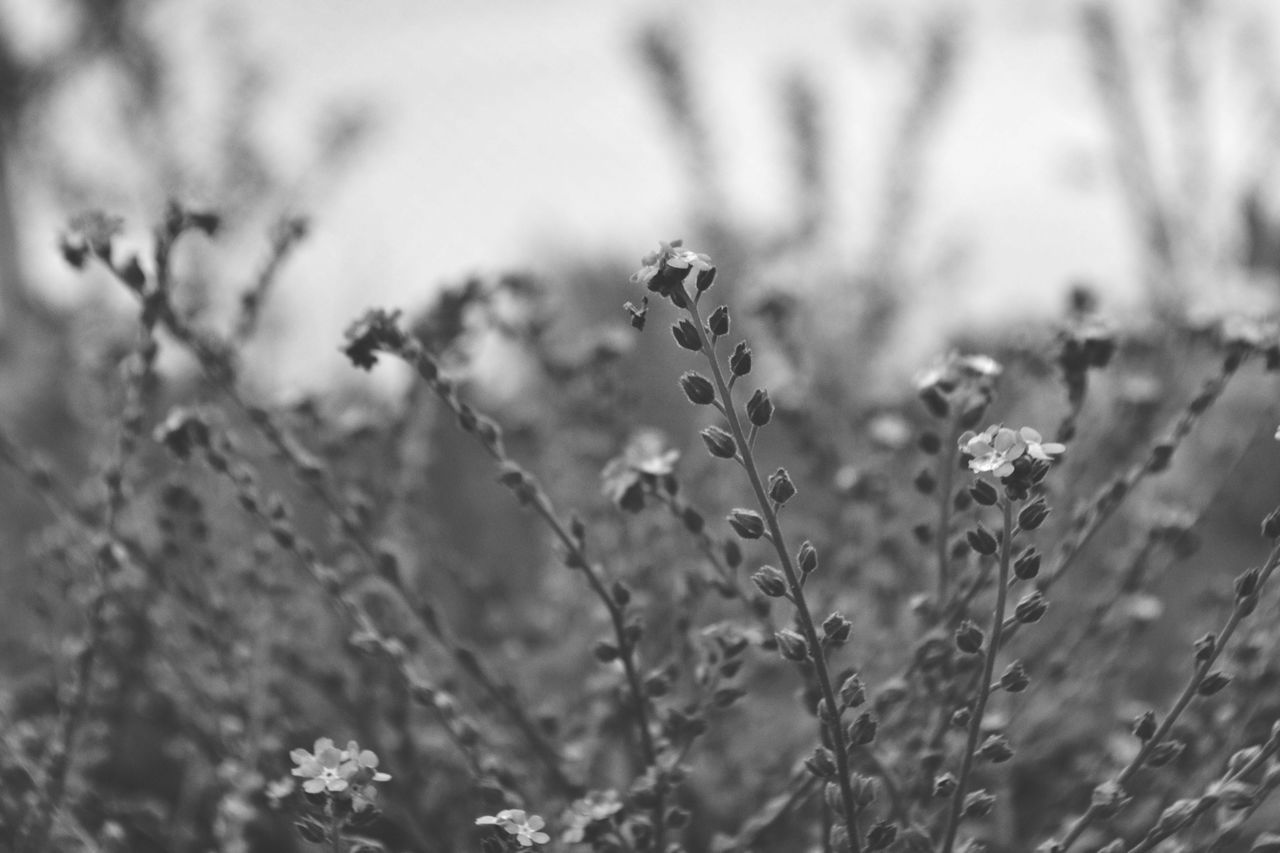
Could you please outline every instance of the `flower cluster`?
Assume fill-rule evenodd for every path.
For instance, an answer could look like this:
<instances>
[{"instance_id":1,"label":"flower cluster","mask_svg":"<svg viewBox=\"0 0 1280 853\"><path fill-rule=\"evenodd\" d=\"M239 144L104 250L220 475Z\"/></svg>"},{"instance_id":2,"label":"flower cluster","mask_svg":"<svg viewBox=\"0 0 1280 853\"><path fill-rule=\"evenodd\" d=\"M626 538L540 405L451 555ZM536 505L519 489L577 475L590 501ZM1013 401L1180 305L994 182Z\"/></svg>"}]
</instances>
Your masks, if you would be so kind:
<instances>
[{"instance_id":1,"label":"flower cluster","mask_svg":"<svg viewBox=\"0 0 1280 853\"><path fill-rule=\"evenodd\" d=\"M1044 442L1040 433L1030 427L1023 427L1017 431L998 425L992 425L981 433L966 432L959 438L960 450L971 458L968 463L970 470L976 473L990 473L1002 478L1012 475L1016 469L1015 462L1024 457L1044 462L1052 462L1055 457L1065 451L1065 445L1053 442Z\"/></svg>"},{"instance_id":2,"label":"flower cluster","mask_svg":"<svg viewBox=\"0 0 1280 853\"><path fill-rule=\"evenodd\" d=\"M493 816L483 816L476 819L475 824L481 826L495 826L499 827L515 838L520 847L530 847L536 844L547 844L550 840L550 836L542 830L546 823L539 815L529 815L523 810L514 810L504 810Z\"/></svg>"},{"instance_id":3,"label":"flower cluster","mask_svg":"<svg viewBox=\"0 0 1280 853\"><path fill-rule=\"evenodd\" d=\"M376 797L375 783L390 781L390 775L377 770L379 759L373 751L360 748L356 741L350 741L345 749L338 749L331 738L320 738L315 743L312 752L297 748L289 754L296 766L291 774L305 780L301 785L307 794L326 794L350 797L358 809L372 804Z\"/></svg>"},{"instance_id":4,"label":"flower cluster","mask_svg":"<svg viewBox=\"0 0 1280 853\"><path fill-rule=\"evenodd\" d=\"M644 256L641 261L642 267L630 277L632 283L645 285L648 290L671 299L679 306L683 298L683 283L692 271L697 271L697 286L699 291L706 290L714 278L715 269L707 255L693 252L683 248L683 240L676 239L669 242L660 242L659 249Z\"/></svg>"}]
</instances>

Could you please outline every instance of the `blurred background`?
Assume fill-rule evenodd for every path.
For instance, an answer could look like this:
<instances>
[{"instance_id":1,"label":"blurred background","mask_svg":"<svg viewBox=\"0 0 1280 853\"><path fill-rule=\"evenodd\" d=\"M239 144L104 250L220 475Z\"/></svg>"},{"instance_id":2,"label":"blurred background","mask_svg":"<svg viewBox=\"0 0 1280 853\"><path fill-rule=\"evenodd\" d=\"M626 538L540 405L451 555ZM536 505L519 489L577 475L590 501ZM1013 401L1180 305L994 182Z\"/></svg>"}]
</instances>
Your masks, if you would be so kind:
<instances>
[{"instance_id":1,"label":"blurred background","mask_svg":"<svg viewBox=\"0 0 1280 853\"><path fill-rule=\"evenodd\" d=\"M1274 241L1267 199L1274 174L1279 10L1265 0L1151 0L1113 4L988 2L759 2L413 2L409 0L226 2L131 0L4 0L0 20L3 35L5 208L6 291L21 277L34 296L64 305L103 298L101 282L66 269L52 246L70 211L106 207L128 217L128 237L141 240L166 195L222 210L247 243L221 255L249 258L265 222L288 211L308 216L312 232L282 274L270 313L301 318L271 344L275 378L286 385L325 383L338 357L319 358L313 340L332 340L354 313L374 303L421 304L448 278L511 267L555 274L576 263L632 262L658 239L713 240L715 228L805 280L860 275L917 306L902 344L913 369L932 352L930 331L1057 312L1071 282L1099 287L1112 311L1137 312L1157 300L1214 309L1263 296L1243 272L1270 276Z\"/></svg>"}]
</instances>

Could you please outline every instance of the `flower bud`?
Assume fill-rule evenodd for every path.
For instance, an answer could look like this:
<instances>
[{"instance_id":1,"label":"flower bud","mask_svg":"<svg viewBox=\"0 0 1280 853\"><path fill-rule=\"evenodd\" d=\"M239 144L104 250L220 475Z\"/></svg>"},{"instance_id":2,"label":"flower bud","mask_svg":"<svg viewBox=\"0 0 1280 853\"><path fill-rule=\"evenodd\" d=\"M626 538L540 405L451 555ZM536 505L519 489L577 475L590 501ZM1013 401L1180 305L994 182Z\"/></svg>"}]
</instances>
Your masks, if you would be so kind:
<instances>
[{"instance_id":1,"label":"flower bud","mask_svg":"<svg viewBox=\"0 0 1280 853\"><path fill-rule=\"evenodd\" d=\"M1050 509L1043 498L1038 498L1021 509L1018 518L1018 524L1024 530L1033 530L1041 526L1050 513Z\"/></svg>"},{"instance_id":2,"label":"flower bud","mask_svg":"<svg viewBox=\"0 0 1280 853\"><path fill-rule=\"evenodd\" d=\"M1219 671L1215 671L1206 675L1197 688L1197 693L1202 696L1210 696L1215 694L1228 685L1232 680L1231 676Z\"/></svg>"},{"instance_id":3,"label":"flower bud","mask_svg":"<svg viewBox=\"0 0 1280 853\"><path fill-rule=\"evenodd\" d=\"M785 469L779 468L769 479L768 490L769 498L779 504L784 504L796 495L796 488Z\"/></svg>"},{"instance_id":4,"label":"flower bud","mask_svg":"<svg viewBox=\"0 0 1280 853\"><path fill-rule=\"evenodd\" d=\"M1022 552L1014 562L1014 575L1021 580L1029 580L1034 578L1038 575L1041 564L1041 556L1033 546Z\"/></svg>"},{"instance_id":5,"label":"flower bud","mask_svg":"<svg viewBox=\"0 0 1280 853\"><path fill-rule=\"evenodd\" d=\"M742 553L741 548L737 541L733 539L725 539L722 548L724 559L727 566L732 569L736 569L741 565L742 559Z\"/></svg>"},{"instance_id":6,"label":"flower bud","mask_svg":"<svg viewBox=\"0 0 1280 853\"><path fill-rule=\"evenodd\" d=\"M1091 810L1095 811L1102 819L1106 820L1113 817L1128 803L1129 799L1121 785L1114 780L1107 780L1094 788L1091 798Z\"/></svg>"},{"instance_id":7,"label":"flower bud","mask_svg":"<svg viewBox=\"0 0 1280 853\"><path fill-rule=\"evenodd\" d=\"M976 752L979 756L995 764L1004 763L1013 757L1014 752L1007 739L1002 735L990 735L982 744Z\"/></svg>"},{"instance_id":8,"label":"flower bud","mask_svg":"<svg viewBox=\"0 0 1280 853\"><path fill-rule=\"evenodd\" d=\"M827 780L834 778L838 774L838 769L834 755L830 750L820 746L814 750L813 754L804 761L806 767L816 778Z\"/></svg>"},{"instance_id":9,"label":"flower bud","mask_svg":"<svg viewBox=\"0 0 1280 853\"><path fill-rule=\"evenodd\" d=\"M1149 740L1154 734L1157 727L1154 711L1148 710L1134 719L1131 728L1132 733L1138 738L1143 741Z\"/></svg>"},{"instance_id":10,"label":"flower bud","mask_svg":"<svg viewBox=\"0 0 1280 853\"><path fill-rule=\"evenodd\" d=\"M1262 524L1262 534L1265 538L1274 540L1280 538L1280 507L1276 507L1271 513L1267 515Z\"/></svg>"},{"instance_id":11,"label":"flower bud","mask_svg":"<svg viewBox=\"0 0 1280 853\"><path fill-rule=\"evenodd\" d=\"M598 641L593 648L593 654L600 662L607 663L617 659L618 655L618 649L613 645L605 641Z\"/></svg>"},{"instance_id":12,"label":"flower bud","mask_svg":"<svg viewBox=\"0 0 1280 853\"><path fill-rule=\"evenodd\" d=\"M682 374L680 381L681 387L689 401L696 405L708 405L714 402L716 396L714 387L709 379L694 371L689 371Z\"/></svg>"},{"instance_id":13,"label":"flower bud","mask_svg":"<svg viewBox=\"0 0 1280 853\"><path fill-rule=\"evenodd\" d=\"M1198 639L1193 645L1195 659L1197 663L1202 663L1214 656L1216 648L1216 637L1211 631Z\"/></svg>"},{"instance_id":14,"label":"flower bud","mask_svg":"<svg viewBox=\"0 0 1280 853\"><path fill-rule=\"evenodd\" d=\"M922 452L928 455L935 455L940 451L942 443L941 439L937 433L931 430L925 430L918 437L917 445Z\"/></svg>"},{"instance_id":15,"label":"flower bud","mask_svg":"<svg viewBox=\"0 0 1280 853\"><path fill-rule=\"evenodd\" d=\"M969 494L977 504L984 506L992 506L996 504L998 500L998 493L995 487L987 479L980 479L975 481L968 491Z\"/></svg>"},{"instance_id":16,"label":"flower bud","mask_svg":"<svg viewBox=\"0 0 1280 853\"><path fill-rule=\"evenodd\" d=\"M850 708L855 708L863 704L866 698L865 685L856 673L847 677L839 689L840 699L844 706Z\"/></svg>"},{"instance_id":17,"label":"flower bud","mask_svg":"<svg viewBox=\"0 0 1280 853\"><path fill-rule=\"evenodd\" d=\"M976 528L967 532L966 539L970 546L976 553L986 556L995 554L999 546L998 541L993 533L980 524Z\"/></svg>"},{"instance_id":18,"label":"flower bud","mask_svg":"<svg viewBox=\"0 0 1280 853\"><path fill-rule=\"evenodd\" d=\"M784 597L787 593L787 585L785 577L781 571L774 567L766 565L750 576L752 581L762 594L771 598L777 598Z\"/></svg>"},{"instance_id":19,"label":"flower bud","mask_svg":"<svg viewBox=\"0 0 1280 853\"><path fill-rule=\"evenodd\" d=\"M991 813L997 799L983 788L968 794L965 798L962 812L964 817L983 817Z\"/></svg>"},{"instance_id":20,"label":"flower bud","mask_svg":"<svg viewBox=\"0 0 1280 853\"><path fill-rule=\"evenodd\" d=\"M797 557L798 566L802 574L807 576L817 569L818 562L817 553L812 543L806 540L800 547Z\"/></svg>"},{"instance_id":21,"label":"flower bud","mask_svg":"<svg viewBox=\"0 0 1280 853\"><path fill-rule=\"evenodd\" d=\"M839 613L832 613L823 621L822 626L825 638L834 645L842 645L848 641L851 634L852 625L850 621Z\"/></svg>"},{"instance_id":22,"label":"flower bud","mask_svg":"<svg viewBox=\"0 0 1280 853\"><path fill-rule=\"evenodd\" d=\"M860 810L867 809L874 801L877 793L875 779L857 774L853 774L850 780L855 807Z\"/></svg>"},{"instance_id":23,"label":"flower bud","mask_svg":"<svg viewBox=\"0 0 1280 853\"><path fill-rule=\"evenodd\" d=\"M700 270L696 278L696 288L699 293L705 292L713 285L717 271L715 266Z\"/></svg>"},{"instance_id":24,"label":"flower bud","mask_svg":"<svg viewBox=\"0 0 1280 853\"><path fill-rule=\"evenodd\" d=\"M721 428L713 426L702 430L700 434L710 454L714 457L728 459L734 458L737 451L736 444L732 436L726 431Z\"/></svg>"},{"instance_id":25,"label":"flower bud","mask_svg":"<svg viewBox=\"0 0 1280 853\"><path fill-rule=\"evenodd\" d=\"M887 820L882 820L875 823L868 832L866 838L866 850L870 853L886 849L894 843L898 836L898 829L897 825Z\"/></svg>"},{"instance_id":26,"label":"flower bud","mask_svg":"<svg viewBox=\"0 0 1280 853\"><path fill-rule=\"evenodd\" d=\"M808 655L807 644L803 637L787 628L774 634L780 652L785 659L797 662L804 661Z\"/></svg>"},{"instance_id":27,"label":"flower bud","mask_svg":"<svg viewBox=\"0 0 1280 853\"><path fill-rule=\"evenodd\" d=\"M981 651L984 638L984 633L973 621L965 619L955 632L955 645L963 654L976 654Z\"/></svg>"},{"instance_id":28,"label":"flower bud","mask_svg":"<svg viewBox=\"0 0 1280 853\"><path fill-rule=\"evenodd\" d=\"M729 365L734 376L743 376L750 373L752 365L752 354L750 349L746 342L742 341L735 348L730 358Z\"/></svg>"},{"instance_id":29,"label":"flower bud","mask_svg":"<svg viewBox=\"0 0 1280 853\"><path fill-rule=\"evenodd\" d=\"M1015 616L1018 622L1028 624L1039 621L1047 610L1048 604L1040 591L1035 590L1024 597L1019 601L1015 609Z\"/></svg>"},{"instance_id":30,"label":"flower bud","mask_svg":"<svg viewBox=\"0 0 1280 853\"><path fill-rule=\"evenodd\" d=\"M932 793L933 797L941 799L951 797L955 792L958 786L957 778L952 774L948 772L939 775L933 780Z\"/></svg>"},{"instance_id":31,"label":"flower bud","mask_svg":"<svg viewBox=\"0 0 1280 853\"><path fill-rule=\"evenodd\" d=\"M1185 744L1178 740L1165 740L1152 747L1148 755L1147 764L1152 767L1162 767L1179 757L1185 749Z\"/></svg>"},{"instance_id":32,"label":"flower bud","mask_svg":"<svg viewBox=\"0 0 1280 853\"><path fill-rule=\"evenodd\" d=\"M878 723L875 717L869 712L862 712L849 726L847 732L850 744L854 746L864 746L874 742L878 729Z\"/></svg>"},{"instance_id":33,"label":"flower bud","mask_svg":"<svg viewBox=\"0 0 1280 853\"><path fill-rule=\"evenodd\" d=\"M717 337L721 337L725 335L729 332L730 324L729 311L727 306L722 305L715 309L708 318L707 327L713 336Z\"/></svg>"},{"instance_id":34,"label":"flower bud","mask_svg":"<svg viewBox=\"0 0 1280 853\"><path fill-rule=\"evenodd\" d=\"M937 483L936 479L932 471L927 468L922 468L916 476L913 482L917 491L923 494L930 494L936 489Z\"/></svg>"},{"instance_id":35,"label":"flower bud","mask_svg":"<svg viewBox=\"0 0 1280 853\"><path fill-rule=\"evenodd\" d=\"M672 326L672 333L678 344L683 348L696 352L702 349L701 341L696 328L688 319L683 319Z\"/></svg>"},{"instance_id":36,"label":"flower bud","mask_svg":"<svg viewBox=\"0 0 1280 853\"><path fill-rule=\"evenodd\" d=\"M1000 687L1009 693L1020 693L1026 689L1030 680L1025 668L1020 660L1014 660L1005 670L1000 679Z\"/></svg>"},{"instance_id":37,"label":"flower bud","mask_svg":"<svg viewBox=\"0 0 1280 853\"><path fill-rule=\"evenodd\" d=\"M762 427L768 424L773 417L774 407L765 388L760 388L755 391L749 399L746 405L746 410L749 421L756 427Z\"/></svg>"},{"instance_id":38,"label":"flower bud","mask_svg":"<svg viewBox=\"0 0 1280 853\"><path fill-rule=\"evenodd\" d=\"M729 524L738 536L745 539L759 539L764 533L765 526L763 518L757 513L751 510L739 508L735 508L728 516Z\"/></svg>"}]
</instances>

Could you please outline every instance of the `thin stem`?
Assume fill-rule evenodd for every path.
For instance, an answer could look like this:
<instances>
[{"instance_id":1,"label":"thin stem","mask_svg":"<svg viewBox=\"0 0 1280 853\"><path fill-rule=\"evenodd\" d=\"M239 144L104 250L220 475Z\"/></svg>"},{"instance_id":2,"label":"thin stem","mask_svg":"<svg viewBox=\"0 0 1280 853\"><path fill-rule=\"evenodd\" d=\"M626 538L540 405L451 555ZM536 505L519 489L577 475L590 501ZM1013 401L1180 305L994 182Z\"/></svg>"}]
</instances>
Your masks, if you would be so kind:
<instances>
[{"instance_id":1,"label":"thin stem","mask_svg":"<svg viewBox=\"0 0 1280 853\"><path fill-rule=\"evenodd\" d=\"M992 621L990 642L985 654L982 675L978 685L977 699L971 713L965 750L948 820L944 842L941 849L942 853L951 853L962 816L963 806L982 728L982 723L990 693L996 657L1001 645L1007 596L1012 540L1013 524L1012 501L1007 497L1002 500L1003 526L999 559L999 575L997 581L997 599Z\"/></svg>"},{"instance_id":2,"label":"thin stem","mask_svg":"<svg viewBox=\"0 0 1280 853\"><path fill-rule=\"evenodd\" d=\"M937 595L936 600L940 613L947 599L949 588L949 535L952 507L952 491L956 462L958 433L954 424L944 445L940 468L939 497L939 522L936 534L937 572Z\"/></svg>"},{"instance_id":3,"label":"thin stem","mask_svg":"<svg viewBox=\"0 0 1280 853\"><path fill-rule=\"evenodd\" d=\"M831 722L823 721L830 737L836 762L848 839L848 849L853 853L860 853L861 847L857 832L855 803L851 784L846 737L839 719L840 709L815 624L805 598L800 578L787 549L774 504L769 497L753 456L753 452L715 352L714 345L707 335L695 301L686 295L685 306L690 313L724 408L726 417L759 508L766 522L769 538L779 558L808 648L825 705L832 717Z\"/></svg>"},{"instance_id":4,"label":"thin stem","mask_svg":"<svg viewBox=\"0 0 1280 853\"><path fill-rule=\"evenodd\" d=\"M1122 789L1142 767L1156 747L1162 743L1196 695L1199 687L1228 643L1242 619L1248 614L1243 600L1237 599L1230 615L1215 639L1212 649L1198 664L1189 680L1157 729L1115 779L1116 784ZM1066 853L1101 811L1101 807L1091 804L1086 810L1071 826L1061 842L1061 850ZM1273 548L1258 578L1255 595L1259 594L1280 561L1280 543Z\"/></svg>"}]
</instances>

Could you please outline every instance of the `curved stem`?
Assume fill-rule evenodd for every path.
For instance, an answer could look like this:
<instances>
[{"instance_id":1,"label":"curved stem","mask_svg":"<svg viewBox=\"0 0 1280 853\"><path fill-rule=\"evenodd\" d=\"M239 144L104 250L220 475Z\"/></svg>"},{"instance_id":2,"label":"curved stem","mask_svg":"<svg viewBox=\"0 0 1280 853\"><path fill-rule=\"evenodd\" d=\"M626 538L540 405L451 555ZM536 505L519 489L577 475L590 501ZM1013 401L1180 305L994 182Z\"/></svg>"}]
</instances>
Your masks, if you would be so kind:
<instances>
[{"instance_id":1,"label":"curved stem","mask_svg":"<svg viewBox=\"0 0 1280 853\"><path fill-rule=\"evenodd\" d=\"M971 716L966 744L956 790L954 794L944 842L941 848L942 853L951 853L962 816L963 806L982 728L986 705L990 695L996 657L1001 645L1007 596L1013 527L1012 502L1007 497L1002 500L1003 526L999 559L999 576L997 580L997 599L993 615L990 641L985 654L982 676L978 684L978 694Z\"/></svg>"},{"instance_id":2,"label":"curved stem","mask_svg":"<svg viewBox=\"0 0 1280 853\"><path fill-rule=\"evenodd\" d=\"M773 545L780 561L809 651L824 702L833 718L830 723L823 721L831 741L838 772L849 850L853 853L861 852L856 821L856 808L851 784L846 737L839 719L839 706L816 627L805 598L799 574L787 549L775 506L769 497L752 452L752 444L734 404L732 394L697 309L696 301L686 295L685 305L691 316L724 408L725 415L760 510L766 522L769 540Z\"/></svg>"},{"instance_id":3,"label":"curved stem","mask_svg":"<svg viewBox=\"0 0 1280 853\"><path fill-rule=\"evenodd\" d=\"M1180 694L1153 735L1145 742L1137 754L1114 779L1122 789L1142 767L1151 754L1166 738L1181 715L1198 693L1198 689L1229 642L1240 622L1249 612L1242 600L1237 599L1229 617L1214 641L1212 650L1200 661ZM1066 853L1098 815L1102 808L1091 804L1071 826L1062 841L1060 849ZM1259 594L1280 562L1280 545L1275 545L1258 577L1255 594Z\"/></svg>"}]
</instances>

